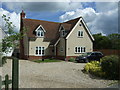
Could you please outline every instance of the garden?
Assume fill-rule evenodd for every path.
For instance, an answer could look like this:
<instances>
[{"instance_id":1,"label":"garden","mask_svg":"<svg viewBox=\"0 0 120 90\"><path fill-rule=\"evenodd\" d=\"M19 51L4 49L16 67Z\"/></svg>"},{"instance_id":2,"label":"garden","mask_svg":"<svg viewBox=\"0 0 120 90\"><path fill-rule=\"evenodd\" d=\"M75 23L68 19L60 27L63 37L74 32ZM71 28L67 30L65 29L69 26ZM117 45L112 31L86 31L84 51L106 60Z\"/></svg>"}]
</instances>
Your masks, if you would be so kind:
<instances>
[{"instance_id":1,"label":"garden","mask_svg":"<svg viewBox=\"0 0 120 90\"><path fill-rule=\"evenodd\" d=\"M116 55L109 55L111 56L106 56L102 58L101 58L100 62L98 61L92 61L86 64L83 71L86 73L91 74L95 76L100 77L105 79L118 80L119 78L119 65L120 67L119 62L120 58Z\"/></svg>"}]
</instances>

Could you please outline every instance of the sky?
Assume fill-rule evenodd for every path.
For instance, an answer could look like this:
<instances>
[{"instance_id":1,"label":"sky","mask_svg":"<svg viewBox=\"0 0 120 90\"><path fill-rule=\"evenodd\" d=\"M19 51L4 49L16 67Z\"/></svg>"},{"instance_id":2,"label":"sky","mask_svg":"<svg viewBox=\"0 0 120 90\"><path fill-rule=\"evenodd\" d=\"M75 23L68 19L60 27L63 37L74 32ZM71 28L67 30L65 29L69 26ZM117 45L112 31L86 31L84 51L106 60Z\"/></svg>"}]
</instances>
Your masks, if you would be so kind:
<instances>
[{"instance_id":1,"label":"sky","mask_svg":"<svg viewBox=\"0 0 120 90\"><path fill-rule=\"evenodd\" d=\"M73 2L72 0L65 2L34 2L34 0L31 0L31 2L13 2L12 1L10 2L0 2L0 17L4 14L8 16L10 16L10 21L12 21L15 26L15 31L19 32L20 24L20 14L23 9L26 14L26 18L28 18L42 20L57 22L64 22L82 16L89 28L92 34L101 33L104 35L107 35L113 33L118 33L118 2ZM5 22L0 18L0 28L1 26L4 30L5 25L4 27ZM20 0L16 0L18 1Z\"/></svg>"}]
</instances>

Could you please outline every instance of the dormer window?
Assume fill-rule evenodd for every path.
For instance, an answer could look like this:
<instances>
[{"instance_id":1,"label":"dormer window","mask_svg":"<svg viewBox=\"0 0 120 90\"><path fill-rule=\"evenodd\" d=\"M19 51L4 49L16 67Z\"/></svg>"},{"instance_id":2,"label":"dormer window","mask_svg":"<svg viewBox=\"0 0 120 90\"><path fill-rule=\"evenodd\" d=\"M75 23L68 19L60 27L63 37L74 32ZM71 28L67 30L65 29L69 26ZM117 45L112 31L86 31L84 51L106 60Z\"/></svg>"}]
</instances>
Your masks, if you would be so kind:
<instances>
[{"instance_id":1,"label":"dormer window","mask_svg":"<svg viewBox=\"0 0 120 90\"><path fill-rule=\"evenodd\" d=\"M39 37L44 37L44 32L42 30L38 30L36 33L36 36Z\"/></svg>"},{"instance_id":2,"label":"dormer window","mask_svg":"<svg viewBox=\"0 0 120 90\"><path fill-rule=\"evenodd\" d=\"M65 35L65 30L62 30L62 37L66 36Z\"/></svg>"},{"instance_id":3,"label":"dormer window","mask_svg":"<svg viewBox=\"0 0 120 90\"><path fill-rule=\"evenodd\" d=\"M35 30L36 32L36 36L39 37L44 37L45 30L41 25Z\"/></svg>"}]
</instances>

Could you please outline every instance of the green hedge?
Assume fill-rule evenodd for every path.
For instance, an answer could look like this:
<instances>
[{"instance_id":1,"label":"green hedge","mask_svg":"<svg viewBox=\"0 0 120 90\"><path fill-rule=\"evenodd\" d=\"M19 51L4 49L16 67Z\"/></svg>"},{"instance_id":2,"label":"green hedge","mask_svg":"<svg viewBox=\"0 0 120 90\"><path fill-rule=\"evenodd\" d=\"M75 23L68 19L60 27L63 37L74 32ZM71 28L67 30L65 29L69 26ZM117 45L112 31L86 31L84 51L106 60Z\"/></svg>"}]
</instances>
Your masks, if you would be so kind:
<instances>
[{"instance_id":1,"label":"green hedge","mask_svg":"<svg viewBox=\"0 0 120 90\"><path fill-rule=\"evenodd\" d=\"M106 77L110 79L118 79L119 77L119 64L120 66L119 61L119 57L115 55L109 55L111 56L106 56L102 58L101 66L102 68L101 67L102 71L106 72Z\"/></svg>"},{"instance_id":2,"label":"green hedge","mask_svg":"<svg viewBox=\"0 0 120 90\"><path fill-rule=\"evenodd\" d=\"M120 60L118 56L114 55L109 55L111 56L106 56L102 58L100 62L96 61L92 61L86 64L84 68L84 71L93 75L104 78L109 79L117 79L118 81L119 77L119 64L120 66L119 61Z\"/></svg>"}]
</instances>

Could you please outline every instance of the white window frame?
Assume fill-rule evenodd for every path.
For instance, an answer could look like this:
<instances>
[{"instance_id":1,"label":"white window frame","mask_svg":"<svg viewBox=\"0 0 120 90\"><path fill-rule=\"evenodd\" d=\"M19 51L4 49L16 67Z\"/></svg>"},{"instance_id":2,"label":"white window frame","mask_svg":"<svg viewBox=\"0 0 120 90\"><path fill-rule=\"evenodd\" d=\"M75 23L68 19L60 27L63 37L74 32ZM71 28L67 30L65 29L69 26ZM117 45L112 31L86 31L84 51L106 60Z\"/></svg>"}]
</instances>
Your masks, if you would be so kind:
<instances>
[{"instance_id":1,"label":"white window frame","mask_svg":"<svg viewBox=\"0 0 120 90\"><path fill-rule=\"evenodd\" d=\"M36 31L36 37L44 37L44 33L46 32L42 25L39 25L38 28L35 30ZM41 29L40 29L41 28ZM40 34L39 33L40 33ZM39 35L38 34L39 34Z\"/></svg>"},{"instance_id":2,"label":"white window frame","mask_svg":"<svg viewBox=\"0 0 120 90\"><path fill-rule=\"evenodd\" d=\"M36 35L37 37L44 37L44 31L43 30L38 30L36 31ZM40 33L40 34L39 33ZM38 34L39 34L39 35Z\"/></svg>"},{"instance_id":3,"label":"white window frame","mask_svg":"<svg viewBox=\"0 0 120 90\"><path fill-rule=\"evenodd\" d=\"M74 52L77 53L85 53L86 51L86 47L84 46L77 46L74 48ZM76 49L77 49L77 50L76 51Z\"/></svg>"},{"instance_id":4,"label":"white window frame","mask_svg":"<svg viewBox=\"0 0 120 90\"><path fill-rule=\"evenodd\" d=\"M77 36L81 38L82 37L84 37L84 32L81 30L80 29L77 33ZM80 34L80 35L79 36L79 34Z\"/></svg>"},{"instance_id":5,"label":"white window frame","mask_svg":"<svg viewBox=\"0 0 120 90\"><path fill-rule=\"evenodd\" d=\"M45 47L39 46L37 46L35 47L35 56L44 56L45 54ZM38 51L37 52L38 54L36 54L36 50L37 50L36 48L38 48ZM43 53L44 51L44 55Z\"/></svg>"}]
</instances>

